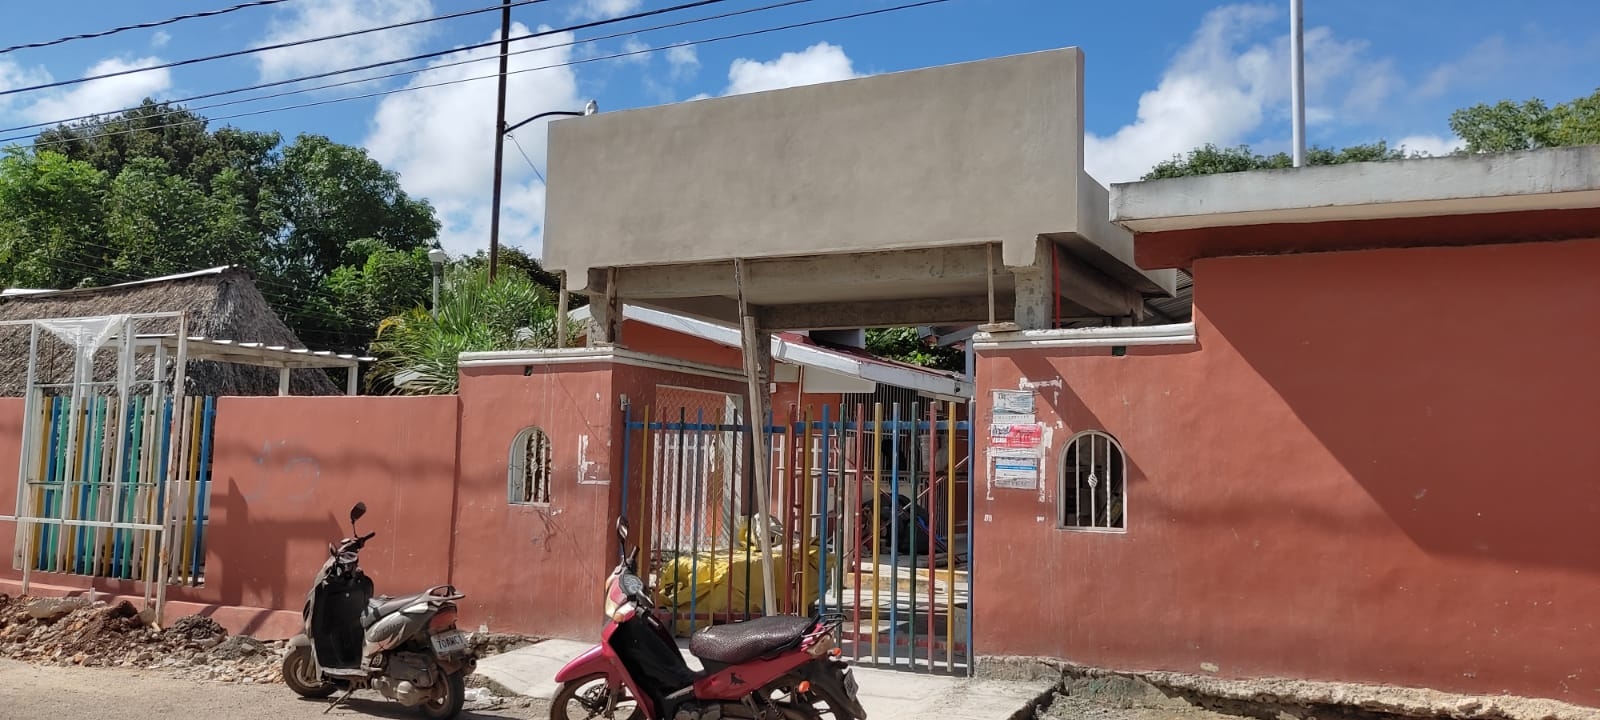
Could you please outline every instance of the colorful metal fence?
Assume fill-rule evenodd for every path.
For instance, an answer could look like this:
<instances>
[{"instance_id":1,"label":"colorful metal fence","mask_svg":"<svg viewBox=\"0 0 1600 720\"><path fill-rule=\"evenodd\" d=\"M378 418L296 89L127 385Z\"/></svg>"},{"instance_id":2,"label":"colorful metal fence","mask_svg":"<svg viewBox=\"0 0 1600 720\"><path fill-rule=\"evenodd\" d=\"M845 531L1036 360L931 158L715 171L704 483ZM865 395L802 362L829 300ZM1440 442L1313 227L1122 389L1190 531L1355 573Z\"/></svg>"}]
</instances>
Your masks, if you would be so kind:
<instances>
[{"instance_id":1,"label":"colorful metal fence","mask_svg":"<svg viewBox=\"0 0 1600 720\"><path fill-rule=\"evenodd\" d=\"M967 406L931 400L926 403L829 406L795 411L783 423L769 421L763 451L770 453L769 512L778 612L802 614L840 613L845 617L842 642L861 663L909 670L963 674L971 669L971 579L972 438ZM701 627L759 617L764 604L752 473L748 473L751 431L732 409L701 408L627 409L623 509L651 556L652 583L676 633L687 636Z\"/></svg>"},{"instance_id":2,"label":"colorful metal fence","mask_svg":"<svg viewBox=\"0 0 1600 720\"><path fill-rule=\"evenodd\" d=\"M30 517L64 521L56 524L30 524L20 531L32 533L31 570L142 581L155 576L162 538L158 531L113 526L131 524L160 525L166 517L171 523L169 582L194 585L204 582L205 530L209 516L212 444L216 405L213 397L156 398L132 395L121 409L116 396L94 395L73 402L70 396L37 397L38 416L29 424L36 472L31 473L22 499ZM166 480L175 468L177 480L169 485Z\"/></svg>"}]
</instances>

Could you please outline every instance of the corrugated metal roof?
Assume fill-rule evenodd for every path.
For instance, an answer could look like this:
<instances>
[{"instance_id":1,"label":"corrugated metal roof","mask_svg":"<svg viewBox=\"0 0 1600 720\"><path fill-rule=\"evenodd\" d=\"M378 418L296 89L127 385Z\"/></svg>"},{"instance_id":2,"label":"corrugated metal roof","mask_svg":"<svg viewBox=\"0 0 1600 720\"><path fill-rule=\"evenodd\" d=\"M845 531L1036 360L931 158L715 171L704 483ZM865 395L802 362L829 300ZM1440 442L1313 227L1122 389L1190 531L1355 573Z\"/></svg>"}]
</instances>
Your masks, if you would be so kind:
<instances>
[{"instance_id":1,"label":"corrugated metal roof","mask_svg":"<svg viewBox=\"0 0 1600 720\"><path fill-rule=\"evenodd\" d=\"M1146 307L1150 310L1144 324L1153 325L1190 322L1192 318L1193 286L1193 278L1186 270L1179 270L1177 274L1176 294L1170 298L1154 298L1146 301Z\"/></svg>"}]
</instances>

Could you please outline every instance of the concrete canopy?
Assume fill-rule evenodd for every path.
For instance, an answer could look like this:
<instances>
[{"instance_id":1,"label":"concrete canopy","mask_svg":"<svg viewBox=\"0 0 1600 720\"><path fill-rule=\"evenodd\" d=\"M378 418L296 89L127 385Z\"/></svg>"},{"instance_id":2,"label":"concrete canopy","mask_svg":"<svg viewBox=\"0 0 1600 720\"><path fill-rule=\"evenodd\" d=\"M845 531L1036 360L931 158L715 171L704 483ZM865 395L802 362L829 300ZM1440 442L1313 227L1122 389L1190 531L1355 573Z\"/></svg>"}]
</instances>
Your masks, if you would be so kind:
<instances>
[{"instance_id":1,"label":"concrete canopy","mask_svg":"<svg viewBox=\"0 0 1600 720\"><path fill-rule=\"evenodd\" d=\"M571 290L609 299L596 312L627 302L723 322L738 322L733 260L746 260L746 295L764 329L826 329L984 322L989 318L989 263L994 269L995 319L1047 327L1052 315L1139 316L1145 295L1170 296L1176 283L1173 271L1144 272L1134 265L1131 233L1109 223L1108 192L1083 172L1082 52L1069 48L956 65L558 121L551 124L544 265L565 273Z\"/></svg>"},{"instance_id":2,"label":"concrete canopy","mask_svg":"<svg viewBox=\"0 0 1600 720\"><path fill-rule=\"evenodd\" d=\"M1113 185L1110 209L1113 222L1137 235L1137 258L1146 267L1186 268L1202 257L1435 245L1461 245L1594 237L1600 233L1600 146L1580 146L1509 153L1453 156L1278 170L1264 170Z\"/></svg>"}]
</instances>

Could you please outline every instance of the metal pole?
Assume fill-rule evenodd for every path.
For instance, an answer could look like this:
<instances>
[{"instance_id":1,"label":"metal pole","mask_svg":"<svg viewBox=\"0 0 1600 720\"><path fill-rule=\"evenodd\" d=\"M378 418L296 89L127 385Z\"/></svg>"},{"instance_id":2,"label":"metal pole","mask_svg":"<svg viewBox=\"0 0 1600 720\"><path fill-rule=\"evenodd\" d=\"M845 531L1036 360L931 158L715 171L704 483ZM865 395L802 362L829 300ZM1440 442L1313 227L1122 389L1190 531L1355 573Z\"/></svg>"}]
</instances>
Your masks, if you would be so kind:
<instances>
[{"instance_id":1,"label":"metal pole","mask_svg":"<svg viewBox=\"0 0 1600 720\"><path fill-rule=\"evenodd\" d=\"M743 277L745 268L742 260L735 259L734 268L743 340L744 369L746 374L749 403L746 414L751 424L759 530L758 542L762 555L762 569L764 614L769 617L776 615L773 558L770 528L769 460L770 451L766 443L766 395L761 380L761 354L755 344L766 336L758 334L755 319L751 316L744 291Z\"/></svg>"},{"instance_id":2,"label":"metal pole","mask_svg":"<svg viewBox=\"0 0 1600 720\"><path fill-rule=\"evenodd\" d=\"M1290 0L1291 32L1291 60L1292 64L1291 83L1293 130L1293 167L1303 167L1305 163L1305 93L1304 70L1303 19L1303 0Z\"/></svg>"},{"instance_id":3,"label":"metal pole","mask_svg":"<svg viewBox=\"0 0 1600 720\"><path fill-rule=\"evenodd\" d=\"M509 39L511 28L511 0L503 0L502 8L497 103L497 111L494 129L495 135L493 168L494 178L491 214L491 232L489 252L489 279L492 283L497 276L503 160L504 132L505 125Z\"/></svg>"},{"instance_id":4,"label":"metal pole","mask_svg":"<svg viewBox=\"0 0 1600 720\"><path fill-rule=\"evenodd\" d=\"M164 488L159 501L162 512L160 537L155 609L156 623L159 627L163 623L167 588L170 579L172 534L176 524L173 503L178 485L178 442L179 432L175 432L174 425L180 430L183 420L180 412L186 395L186 369L188 358L187 348L189 321L188 313L184 312L178 319L177 357L172 390L173 408L171 423L166 430L171 438L171 452L167 476L163 478Z\"/></svg>"},{"instance_id":5,"label":"metal pole","mask_svg":"<svg viewBox=\"0 0 1600 720\"><path fill-rule=\"evenodd\" d=\"M43 410L43 394L34 387L37 381L37 365L39 330L38 322L32 322L30 326L29 354L27 366L22 449L19 462L16 515L21 519L17 522L18 536L17 544L22 550L22 593L25 597L30 591L32 569L37 559L34 554L34 525L32 507L33 492L30 488L29 472L36 461L36 453L44 450L35 438L36 429L34 425Z\"/></svg>"},{"instance_id":6,"label":"metal pole","mask_svg":"<svg viewBox=\"0 0 1600 720\"><path fill-rule=\"evenodd\" d=\"M438 309L440 302L440 292L442 269L442 263L433 262L432 265L432 317L436 322L438 318ZM496 195L498 198L498 189Z\"/></svg>"}]
</instances>

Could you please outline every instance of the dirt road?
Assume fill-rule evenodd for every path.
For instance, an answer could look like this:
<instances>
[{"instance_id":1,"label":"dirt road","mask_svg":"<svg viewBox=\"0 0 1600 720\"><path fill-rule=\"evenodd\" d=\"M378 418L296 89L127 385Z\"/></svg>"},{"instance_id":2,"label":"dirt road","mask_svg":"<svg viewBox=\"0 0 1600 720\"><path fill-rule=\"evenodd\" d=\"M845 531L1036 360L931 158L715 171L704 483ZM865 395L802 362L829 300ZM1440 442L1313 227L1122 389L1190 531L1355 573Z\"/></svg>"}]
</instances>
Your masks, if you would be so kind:
<instances>
[{"instance_id":1,"label":"dirt road","mask_svg":"<svg viewBox=\"0 0 1600 720\"><path fill-rule=\"evenodd\" d=\"M417 714L372 694L358 693L345 705L323 716L326 703L301 700L282 685L250 685L176 680L155 672L114 669L42 667L0 660L0 720L52 720L72 718L97 718L101 720L172 720L176 718L206 718L210 720L291 720L377 718L383 720L417 718ZM463 713L462 720L547 719L549 709L541 704L521 707L506 706Z\"/></svg>"}]
</instances>

